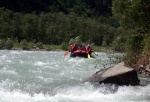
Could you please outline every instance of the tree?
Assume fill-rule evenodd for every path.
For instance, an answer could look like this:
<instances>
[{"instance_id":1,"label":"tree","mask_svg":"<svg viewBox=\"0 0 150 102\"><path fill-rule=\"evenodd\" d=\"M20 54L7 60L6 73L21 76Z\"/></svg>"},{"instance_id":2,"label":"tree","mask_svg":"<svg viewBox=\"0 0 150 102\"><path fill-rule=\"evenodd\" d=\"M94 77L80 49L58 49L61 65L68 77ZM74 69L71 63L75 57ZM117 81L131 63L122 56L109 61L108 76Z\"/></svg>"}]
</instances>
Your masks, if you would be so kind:
<instances>
[{"instance_id":1,"label":"tree","mask_svg":"<svg viewBox=\"0 0 150 102\"><path fill-rule=\"evenodd\" d=\"M135 62L136 65L138 63L137 59L139 59L139 55L140 57L143 53L143 52L145 49L149 51L150 50L148 46L146 45L149 43L150 39L149 34L150 36L150 11L149 13L150 7L150 0L125 0L127 1L121 0L114 0L112 8L114 16L118 19L121 25L121 26L125 27L128 31L130 31L127 36L128 36L126 40L127 54L126 54L127 59L127 63L128 63L132 66L134 66L134 63L131 63L134 62ZM147 59L149 59L148 57Z\"/></svg>"},{"instance_id":2,"label":"tree","mask_svg":"<svg viewBox=\"0 0 150 102\"><path fill-rule=\"evenodd\" d=\"M32 41L37 40L37 36L36 35L38 30L37 29L37 23L38 25L37 21L37 17L34 13L32 14L25 14L23 18L23 22L22 20L23 26L22 25L23 32L22 37L26 39L28 41Z\"/></svg>"},{"instance_id":3,"label":"tree","mask_svg":"<svg viewBox=\"0 0 150 102\"><path fill-rule=\"evenodd\" d=\"M12 38L13 38L13 35L12 34L14 33L14 29L11 19L11 17L13 13L12 11L7 9L1 8L0 11L0 35L1 39Z\"/></svg>"},{"instance_id":4,"label":"tree","mask_svg":"<svg viewBox=\"0 0 150 102\"><path fill-rule=\"evenodd\" d=\"M14 34L13 38L19 42L23 39L22 36L23 31L22 26L23 25L22 22L23 24L22 20L23 14L19 13L14 13L13 20L12 19L14 28L14 32L13 36Z\"/></svg>"},{"instance_id":5,"label":"tree","mask_svg":"<svg viewBox=\"0 0 150 102\"><path fill-rule=\"evenodd\" d=\"M114 15L119 21L121 25L127 28L131 28L139 30L141 32L149 32L150 24L150 15L149 17L150 13L149 11L150 9L150 0L125 0L127 1L121 0L114 0L113 2L112 11Z\"/></svg>"}]
</instances>

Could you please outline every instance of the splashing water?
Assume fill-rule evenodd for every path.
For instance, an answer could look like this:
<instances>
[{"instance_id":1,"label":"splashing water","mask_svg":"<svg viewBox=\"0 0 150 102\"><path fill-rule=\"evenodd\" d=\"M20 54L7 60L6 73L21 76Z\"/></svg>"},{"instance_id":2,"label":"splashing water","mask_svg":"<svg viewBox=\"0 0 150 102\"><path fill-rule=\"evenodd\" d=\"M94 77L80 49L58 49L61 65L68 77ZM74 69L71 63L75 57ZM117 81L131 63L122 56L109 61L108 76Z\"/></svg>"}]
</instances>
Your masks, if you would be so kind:
<instances>
[{"instance_id":1,"label":"splashing water","mask_svg":"<svg viewBox=\"0 0 150 102\"><path fill-rule=\"evenodd\" d=\"M87 82L85 83L82 81L89 77L97 71L104 67L100 64L110 63L108 56L104 53L98 53L97 60L98 58L101 62L94 63L97 61L91 58L90 59L80 58L71 58L63 56L63 51L57 52L59 51L54 51L49 52L43 51L17 51L1 50L0 53L0 102L150 102L150 84L143 86L126 86L106 85L102 84L100 85L96 83L94 85ZM94 66L98 63L101 63L96 67Z\"/></svg>"}]
</instances>

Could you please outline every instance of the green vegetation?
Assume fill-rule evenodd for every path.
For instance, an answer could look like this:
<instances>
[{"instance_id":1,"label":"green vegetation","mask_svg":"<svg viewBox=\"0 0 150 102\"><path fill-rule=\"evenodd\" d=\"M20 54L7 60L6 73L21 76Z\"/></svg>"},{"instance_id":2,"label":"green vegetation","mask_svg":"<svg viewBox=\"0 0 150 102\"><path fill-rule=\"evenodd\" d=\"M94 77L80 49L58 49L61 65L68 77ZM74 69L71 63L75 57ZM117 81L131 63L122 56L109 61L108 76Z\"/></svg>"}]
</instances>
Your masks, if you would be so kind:
<instances>
[{"instance_id":1,"label":"green vegetation","mask_svg":"<svg viewBox=\"0 0 150 102\"><path fill-rule=\"evenodd\" d=\"M42 48L42 44L49 45L61 45L63 50L67 49L67 46L71 38L76 38L74 37L80 36L81 41L87 43L94 43L94 45L99 46L110 46L114 39L119 33L118 31L119 23L113 18L111 10L112 0L100 0L102 1L96 0L43 0L45 1L39 0L33 1L29 0L15 1L5 0L1 0L0 3L0 39L3 40L7 40L8 38L15 42L20 43L21 43L21 48L25 49L29 49L30 47L31 46L28 47L27 43L38 43L39 48Z\"/></svg>"},{"instance_id":2,"label":"green vegetation","mask_svg":"<svg viewBox=\"0 0 150 102\"><path fill-rule=\"evenodd\" d=\"M5 39L10 38L11 40L20 42L26 40L24 41L36 43L41 42L44 44L56 45L60 45L64 42L65 42L69 43L70 39L75 37L80 36L82 41L85 42L94 43L94 44L99 46L103 45L103 46L107 46L111 44L114 38L118 33L118 29L110 25L88 17L80 16L74 13L71 13L67 15L62 12L54 13L48 12L50 13L43 13L43 12L38 15L34 13L26 13L28 14L22 13L18 13L2 8L0 10L0 37L1 39ZM101 18L100 16L99 19Z\"/></svg>"},{"instance_id":3,"label":"green vegetation","mask_svg":"<svg viewBox=\"0 0 150 102\"><path fill-rule=\"evenodd\" d=\"M111 10L112 0L20 0L22 1L14 0L0 0L0 7L4 7L13 11L18 12L33 13L31 12L40 13L44 11L47 12L55 12L53 13L64 12L66 14L68 14L72 12L81 16L86 16L95 17L103 15L111 15Z\"/></svg>"},{"instance_id":4,"label":"green vegetation","mask_svg":"<svg viewBox=\"0 0 150 102\"><path fill-rule=\"evenodd\" d=\"M13 41L9 39L5 42L5 46L4 47L9 50L12 49L13 45Z\"/></svg>"},{"instance_id":5,"label":"green vegetation","mask_svg":"<svg viewBox=\"0 0 150 102\"><path fill-rule=\"evenodd\" d=\"M19 43L18 42L14 42L13 49L14 49L18 50L16 49L21 50L21 49L28 50L39 50L43 51L48 50L56 50L54 51L59 50L63 49L62 48L62 46L60 45L48 45L40 43L36 43L23 41Z\"/></svg>"},{"instance_id":6,"label":"green vegetation","mask_svg":"<svg viewBox=\"0 0 150 102\"><path fill-rule=\"evenodd\" d=\"M150 7L150 1L148 0L130 0L126 1L122 0L114 0L112 8L113 14L118 20L122 27L123 27L127 30L127 34L120 36L126 39L123 40L124 44L124 48L125 48L127 53L126 60L126 61L129 65L134 67L138 62L138 59L142 58L143 54L143 52L147 52L150 51L150 44L149 46L150 38L150 15L149 17L150 13L149 11ZM148 55L143 55L147 57L149 56L150 53L148 53ZM143 65L145 65L143 60L142 66ZM122 44L121 42L120 45ZM150 58L146 58L148 59Z\"/></svg>"}]
</instances>

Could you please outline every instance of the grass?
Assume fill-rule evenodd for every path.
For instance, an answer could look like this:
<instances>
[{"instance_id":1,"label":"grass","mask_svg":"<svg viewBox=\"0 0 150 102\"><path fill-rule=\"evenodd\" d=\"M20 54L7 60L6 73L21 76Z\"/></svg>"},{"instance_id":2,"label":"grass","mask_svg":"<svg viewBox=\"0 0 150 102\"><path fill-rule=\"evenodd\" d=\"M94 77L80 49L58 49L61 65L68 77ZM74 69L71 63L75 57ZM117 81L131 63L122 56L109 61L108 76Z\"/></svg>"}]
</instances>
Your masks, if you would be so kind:
<instances>
[{"instance_id":1,"label":"grass","mask_svg":"<svg viewBox=\"0 0 150 102\"><path fill-rule=\"evenodd\" d=\"M29 49L33 49L34 46L37 46L37 44L32 42L27 42L26 44L22 43L15 42L13 45L14 45L13 48L16 49L23 49L21 48L25 47ZM42 47L43 45L43 49L57 50L61 50L61 45L49 45L43 44Z\"/></svg>"},{"instance_id":2,"label":"grass","mask_svg":"<svg viewBox=\"0 0 150 102\"><path fill-rule=\"evenodd\" d=\"M62 45L54 45L44 44L40 42L38 43L29 42L25 41L19 42L21 43L14 41L12 41L13 45L13 48L11 49L15 49L18 50L16 49L21 50L21 49L28 50L33 50L31 49L38 50L43 50L41 49L45 50L47 49L50 50L64 50L64 46ZM97 52L111 52L112 50L112 48L111 47L107 47L95 46L96 45L92 46L93 50ZM70 45L69 47L68 43L65 48L65 50L69 50ZM33 47L35 46L39 48L40 49L34 49Z\"/></svg>"}]
</instances>

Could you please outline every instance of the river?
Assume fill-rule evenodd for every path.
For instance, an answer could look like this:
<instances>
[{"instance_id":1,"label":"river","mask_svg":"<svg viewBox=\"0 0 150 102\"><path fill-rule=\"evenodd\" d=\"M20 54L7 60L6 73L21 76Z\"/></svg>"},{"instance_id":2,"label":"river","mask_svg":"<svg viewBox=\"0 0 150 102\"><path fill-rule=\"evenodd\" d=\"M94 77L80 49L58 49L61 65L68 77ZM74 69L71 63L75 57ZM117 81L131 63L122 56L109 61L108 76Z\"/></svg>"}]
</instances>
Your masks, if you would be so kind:
<instances>
[{"instance_id":1,"label":"river","mask_svg":"<svg viewBox=\"0 0 150 102\"><path fill-rule=\"evenodd\" d=\"M63 56L64 51L22 51L4 50L0 50L0 102L150 102L150 85L149 83L143 86L122 86L98 84L91 84L87 82L82 82L89 77L97 71L103 68L105 64L111 63L107 54L98 52L96 58L97 59L89 58L91 59L79 58L71 58ZM143 80L150 81L149 77L142 77Z\"/></svg>"}]
</instances>

